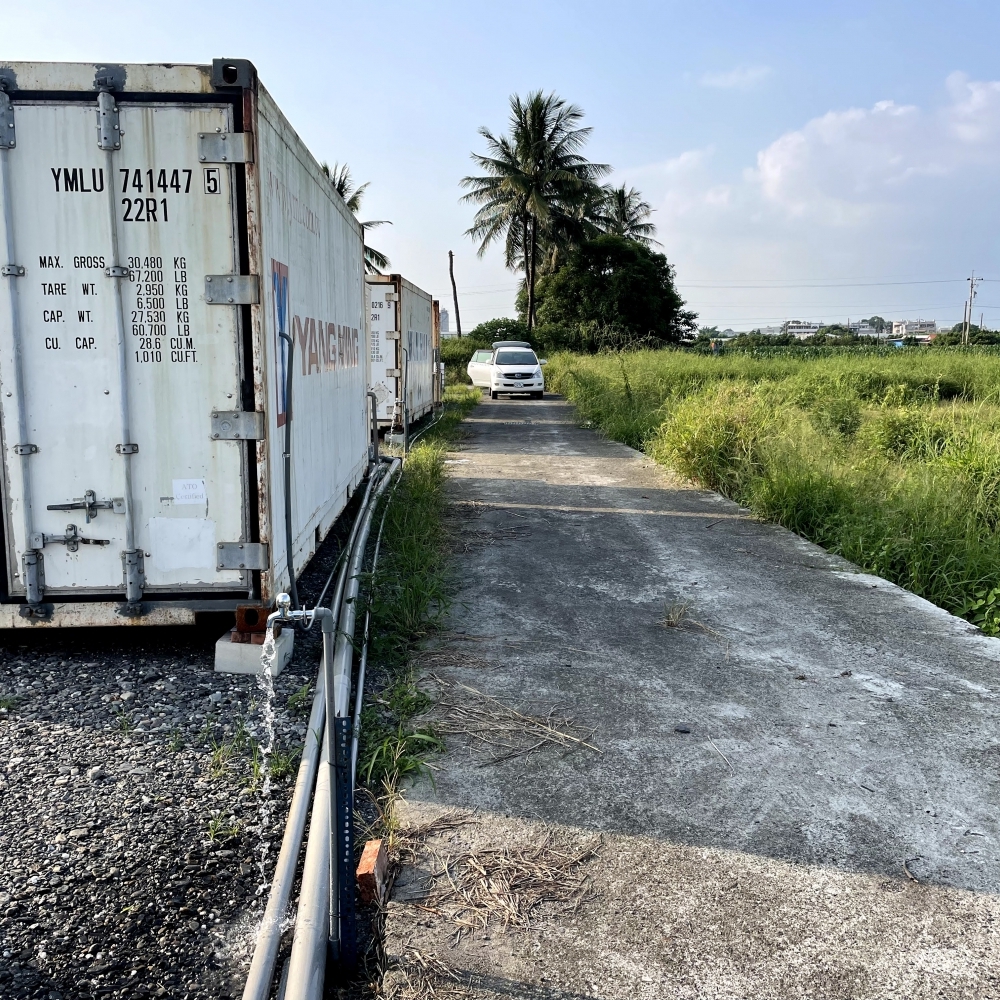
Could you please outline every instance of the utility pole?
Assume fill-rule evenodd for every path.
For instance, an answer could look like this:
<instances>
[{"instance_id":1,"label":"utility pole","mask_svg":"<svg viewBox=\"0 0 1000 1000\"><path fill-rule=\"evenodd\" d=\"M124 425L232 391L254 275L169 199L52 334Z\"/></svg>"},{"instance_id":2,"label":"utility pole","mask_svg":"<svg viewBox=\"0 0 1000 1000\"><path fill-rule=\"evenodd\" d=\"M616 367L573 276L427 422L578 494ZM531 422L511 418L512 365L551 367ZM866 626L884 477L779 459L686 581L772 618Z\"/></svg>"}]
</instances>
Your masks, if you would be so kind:
<instances>
[{"instance_id":1,"label":"utility pole","mask_svg":"<svg viewBox=\"0 0 1000 1000\"><path fill-rule=\"evenodd\" d=\"M975 298L977 294L977 289L978 285L984 279L975 277L974 270L969 279L970 289L965 321L965 326L963 332L963 345L969 345L971 323Z\"/></svg>"},{"instance_id":2,"label":"utility pole","mask_svg":"<svg viewBox=\"0 0 1000 1000\"><path fill-rule=\"evenodd\" d=\"M449 258L449 270L453 294L453 298L455 313L457 336L460 340L462 335L456 283L454 275L453 252L449 250L448 254Z\"/></svg>"}]
</instances>

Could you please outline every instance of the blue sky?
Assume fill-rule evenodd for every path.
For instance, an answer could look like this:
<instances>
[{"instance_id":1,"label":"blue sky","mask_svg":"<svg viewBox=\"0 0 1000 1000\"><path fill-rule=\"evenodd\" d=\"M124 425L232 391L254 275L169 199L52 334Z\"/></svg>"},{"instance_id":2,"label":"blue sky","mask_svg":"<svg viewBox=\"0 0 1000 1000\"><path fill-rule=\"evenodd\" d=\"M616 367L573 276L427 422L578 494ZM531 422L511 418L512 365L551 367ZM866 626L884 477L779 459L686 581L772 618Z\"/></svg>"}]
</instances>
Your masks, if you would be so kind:
<instances>
[{"instance_id":1,"label":"blue sky","mask_svg":"<svg viewBox=\"0 0 1000 1000\"><path fill-rule=\"evenodd\" d=\"M250 58L291 121L320 159L348 161L358 179L371 181L362 216L394 221L373 235L397 269L447 303L447 250L455 250L464 328L496 315L512 314L515 281L495 251L481 259L464 233L473 212L459 203L458 180L472 169L468 151L479 146L476 127L504 128L509 94L549 88L583 107L594 130L588 155L616 167L613 179L637 185L653 205L663 250L676 268L679 288L705 322L741 329L790 318L836 321L874 314L959 322L970 269L986 277L975 310L1000 327L1000 106L1000 4L981 2L527 3L324 3L136 2L113 9L89 0L37 0L5 7L0 59L203 62L220 55Z\"/></svg>"}]
</instances>

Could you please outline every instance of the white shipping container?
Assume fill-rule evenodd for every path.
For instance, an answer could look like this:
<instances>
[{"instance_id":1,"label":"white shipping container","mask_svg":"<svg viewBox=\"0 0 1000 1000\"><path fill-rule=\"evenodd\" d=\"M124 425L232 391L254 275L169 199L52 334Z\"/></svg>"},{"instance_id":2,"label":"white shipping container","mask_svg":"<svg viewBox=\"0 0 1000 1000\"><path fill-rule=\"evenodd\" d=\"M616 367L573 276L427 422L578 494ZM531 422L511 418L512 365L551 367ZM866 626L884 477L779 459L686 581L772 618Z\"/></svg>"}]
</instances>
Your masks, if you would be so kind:
<instances>
[{"instance_id":1,"label":"white shipping container","mask_svg":"<svg viewBox=\"0 0 1000 1000\"><path fill-rule=\"evenodd\" d=\"M291 527L295 574L305 566L365 473L369 456L362 228L245 60L216 60L211 66L0 63L0 232L6 241L0 292L0 430L3 450L0 626L190 622L196 612L268 604L288 585L283 468L286 372L291 361Z\"/></svg>"},{"instance_id":2,"label":"white shipping container","mask_svg":"<svg viewBox=\"0 0 1000 1000\"><path fill-rule=\"evenodd\" d=\"M376 397L379 427L402 427L404 418L402 403L405 394L408 421L412 424L431 411L439 396L435 383L437 348L432 297L398 274L367 276L369 307L369 384Z\"/></svg>"}]
</instances>

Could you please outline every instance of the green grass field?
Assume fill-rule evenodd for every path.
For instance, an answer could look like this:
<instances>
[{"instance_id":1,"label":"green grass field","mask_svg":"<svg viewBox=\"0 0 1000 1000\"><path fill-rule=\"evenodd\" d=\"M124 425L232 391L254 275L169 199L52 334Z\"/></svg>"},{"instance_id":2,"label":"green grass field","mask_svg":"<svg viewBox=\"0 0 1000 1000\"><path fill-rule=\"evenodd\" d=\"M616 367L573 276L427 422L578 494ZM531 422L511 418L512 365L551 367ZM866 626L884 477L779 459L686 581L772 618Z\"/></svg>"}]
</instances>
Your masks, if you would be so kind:
<instances>
[{"instance_id":1,"label":"green grass field","mask_svg":"<svg viewBox=\"0 0 1000 1000\"><path fill-rule=\"evenodd\" d=\"M679 350L591 356L562 354L552 357L545 373L548 387L571 398L582 416L613 438L645 451L659 462L819 544L981 626L988 634L1000 634L1000 357L994 351L916 349L813 357L701 356Z\"/></svg>"}]
</instances>

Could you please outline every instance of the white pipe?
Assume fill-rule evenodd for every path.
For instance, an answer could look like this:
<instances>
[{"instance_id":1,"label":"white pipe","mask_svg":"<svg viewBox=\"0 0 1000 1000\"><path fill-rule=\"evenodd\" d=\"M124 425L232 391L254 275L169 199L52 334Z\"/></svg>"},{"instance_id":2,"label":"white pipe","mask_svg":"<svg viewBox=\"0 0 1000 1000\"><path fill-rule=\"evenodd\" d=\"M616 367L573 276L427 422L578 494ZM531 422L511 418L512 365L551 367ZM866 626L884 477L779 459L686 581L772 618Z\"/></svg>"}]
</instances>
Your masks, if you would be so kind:
<instances>
[{"instance_id":1,"label":"white pipe","mask_svg":"<svg viewBox=\"0 0 1000 1000\"><path fill-rule=\"evenodd\" d=\"M328 890L330 866L329 841L330 809L330 767L322 766L318 773L303 872L285 994L286 1000L322 1000L329 934ZM328 763L330 756L329 742L324 734L321 759Z\"/></svg>"},{"instance_id":2,"label":"white pipe","mask_svg":"<svg viewBox=\"0 0 1000 1000\"><path fill-rule=\"evenodd\" d=\"M337 589L342 595L335 648L332 631L335 612L321 607L311 612L293 612L296 617L313 616L321 618L324 635L324 673L328 679L327 694L332 676L332 712L327 712L322 752L317 776L297 914L285 996L286 1000L321 1000L328 953L339 946L340 915L336 869L331 863L333 849L332 822L335 808L333 798L335 777L331 749L332 744L331 721L334 716L345 717L348 713L356 606L365 551L377 501L402 464L396 458L375 488L362 514L349 559L342 570L348 583L341 592L340 582ZM270 617L278 618L280 611Z\"/></svg>"},{"instance_id":3,"label":"white pipe","mask_svg":"<svg viewBox=\"0 0 1000 1000\"><path fill-rule=\"evenodd\" d=\"M325 675L320 672L312 706L305 743L267 904L258 933L256 946L243 995L243 1000L268 1000L281 937L281 924L285 916L293 883L312 792L317 773L325 714Z\"/></svg>"}]
</instances>

